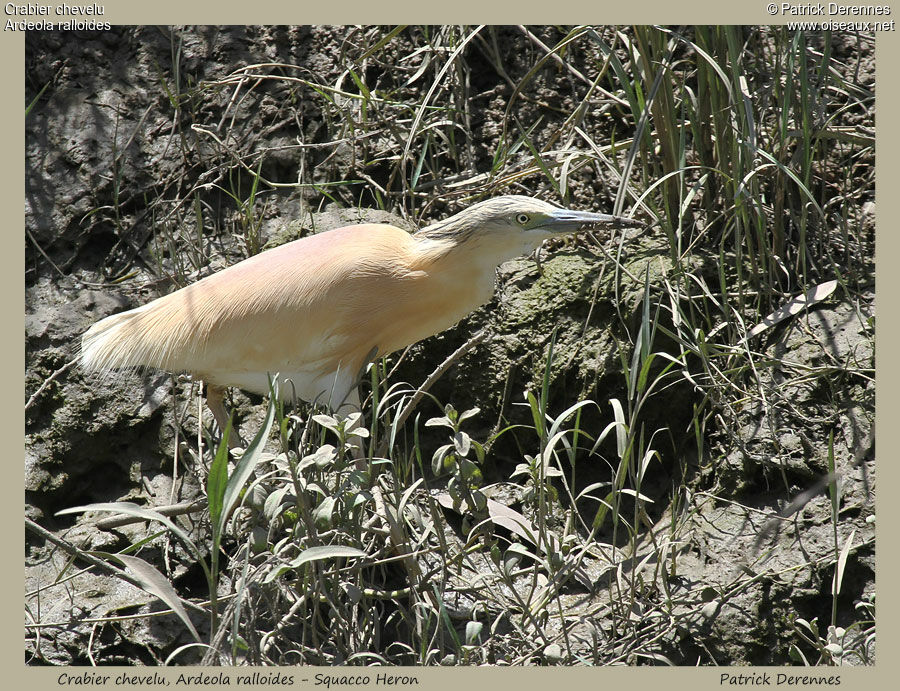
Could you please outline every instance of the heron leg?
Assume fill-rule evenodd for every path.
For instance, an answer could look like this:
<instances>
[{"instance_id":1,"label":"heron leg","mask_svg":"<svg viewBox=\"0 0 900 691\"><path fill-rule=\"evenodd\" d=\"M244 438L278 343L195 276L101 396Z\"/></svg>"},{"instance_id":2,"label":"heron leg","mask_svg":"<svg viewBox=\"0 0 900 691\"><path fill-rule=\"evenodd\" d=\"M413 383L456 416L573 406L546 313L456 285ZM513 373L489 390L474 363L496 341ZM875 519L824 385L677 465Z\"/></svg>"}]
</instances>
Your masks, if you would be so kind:
<instances>
[{"instance_id":1,"label":"heron leg","mask_svg":"<svg viewBox=\"0 0 900 691\"><path fill-rule=\"evenodd\" d=\"M216 385L206 384L206 399L207 405L212 413L221 434L223 434L227 426L230 417L225 408L224 403L224 388ZM229 437L229 448L239 448L242 442L236 428L232 427L231 433Z\"/></svg>"}]
</instances>

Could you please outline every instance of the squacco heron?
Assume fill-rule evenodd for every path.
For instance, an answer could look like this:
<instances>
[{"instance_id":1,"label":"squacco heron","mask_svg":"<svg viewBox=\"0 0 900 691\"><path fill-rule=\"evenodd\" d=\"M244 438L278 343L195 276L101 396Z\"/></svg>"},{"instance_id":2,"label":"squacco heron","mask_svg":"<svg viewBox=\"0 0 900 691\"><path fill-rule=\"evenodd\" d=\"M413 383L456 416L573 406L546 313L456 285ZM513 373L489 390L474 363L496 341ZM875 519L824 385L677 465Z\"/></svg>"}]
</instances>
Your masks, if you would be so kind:
<instances>
[{"instance_id":1,"label":"squacco heron","mask_svg":"<svg viewBox=\"0 0 900 691\"><path fill-rule=\"evenodd\" d=\"M222 403L222 388L232 386L264 395L269 393L269 378L277 373L281 395L325 404L334 411L360 407L355 384L368 362L447 329L492 298L496 269L503 262L535 250L544 239L596 226L639 226L639 222L623 217L564 209L530 197L510 195L489 199L412 234L387 224L352 225L312 235L261 253L138 308L99 320L82 337L81 362L86 370L100 372L129 367L149 367L191 374L207 383L207 402L221 430L228 419Z\"/></svg>"}]
</instances>

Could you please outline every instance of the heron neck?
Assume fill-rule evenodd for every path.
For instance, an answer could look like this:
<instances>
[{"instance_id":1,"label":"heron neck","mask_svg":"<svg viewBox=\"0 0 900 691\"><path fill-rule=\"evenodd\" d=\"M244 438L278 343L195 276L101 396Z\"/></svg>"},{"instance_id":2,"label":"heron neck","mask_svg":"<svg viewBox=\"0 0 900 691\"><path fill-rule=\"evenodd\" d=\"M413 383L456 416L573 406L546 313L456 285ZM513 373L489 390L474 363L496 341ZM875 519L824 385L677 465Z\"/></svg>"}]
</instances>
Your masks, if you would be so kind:
<instances>
[{"instance_id":1,"label":"heron neck","mask_svg":"<svg viewBox=\"0 0 900 691\"><path fill-rule=\"evenodd\" d=\"M484 266L488 264L497 267L507 261L533 252L543 239L540 235L520 231L506 232L499 230L486 230L469 225L451 224L452 218L424 228L412 236L417 242L418 253L427 261L443 260L468 261Z\"/></svg>"},{"instance_id":2,"label":"heron neck","mask_svg":"<svg viewBox=\"0 0 900 691\"><path fill-rule=\"evenodd\" d=\"M509 238L503 238L493 234L471 236L466 240L459 242L455 239L433 239L429 236L423 237L420 233L413 236L417 240L415 249L414 270L424 271L432 275L453 278L454 282L469 281L479 284L480 288L486 290L493 290L496 268L503 263L533 250L533 247L510 243Z\"/></svg>"}]
</instances>

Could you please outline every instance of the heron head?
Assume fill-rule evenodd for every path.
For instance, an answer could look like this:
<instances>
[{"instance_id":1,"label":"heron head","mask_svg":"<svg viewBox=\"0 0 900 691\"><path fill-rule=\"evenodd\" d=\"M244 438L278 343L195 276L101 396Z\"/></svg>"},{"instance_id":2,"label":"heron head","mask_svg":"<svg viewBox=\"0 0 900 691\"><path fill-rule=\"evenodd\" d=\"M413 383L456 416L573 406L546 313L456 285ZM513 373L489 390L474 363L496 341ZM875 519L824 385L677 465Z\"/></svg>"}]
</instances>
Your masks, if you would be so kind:
<instances>
[{"instance_id":1,"label":"heron head","mask_svg":"<svg viewBox=\"0 0 900 691\"><path fill-rule=\"evenodd\" d=\"M619 227L644 225L638 221L618 216L560 208L539 199L517 195L506 195L480 202L445 220L423 229L420 233L428 238L452 241L459 245L475 241L505 248L509 258L532 251L546 238L598 227Z\"/></svg>"}]
</instances>

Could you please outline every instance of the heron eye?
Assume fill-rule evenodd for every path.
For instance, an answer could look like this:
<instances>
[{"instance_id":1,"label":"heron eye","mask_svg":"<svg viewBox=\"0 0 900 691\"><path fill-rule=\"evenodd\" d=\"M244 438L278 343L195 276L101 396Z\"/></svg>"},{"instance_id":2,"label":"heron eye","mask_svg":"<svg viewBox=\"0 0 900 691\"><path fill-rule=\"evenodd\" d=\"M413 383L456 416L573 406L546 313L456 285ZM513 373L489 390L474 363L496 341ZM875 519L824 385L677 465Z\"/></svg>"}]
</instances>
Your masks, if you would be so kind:
<instances>
[{"instance_id":1,"label":"heron eye","mask_svg":"<svg viewBox=\"0 0 900 691\"><path fill-rule=\"evenodd\" d=\"M521 213L516 216L516 220L520 225L525 226L528 222L530 220L528 215L524 213Z\"/></svg>"}]
</instances>

